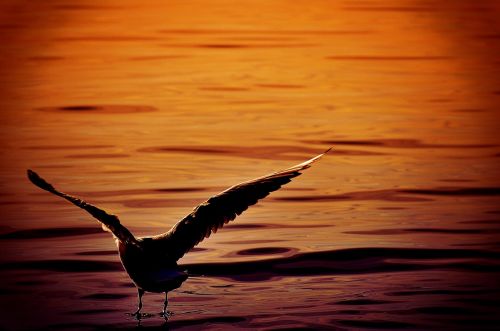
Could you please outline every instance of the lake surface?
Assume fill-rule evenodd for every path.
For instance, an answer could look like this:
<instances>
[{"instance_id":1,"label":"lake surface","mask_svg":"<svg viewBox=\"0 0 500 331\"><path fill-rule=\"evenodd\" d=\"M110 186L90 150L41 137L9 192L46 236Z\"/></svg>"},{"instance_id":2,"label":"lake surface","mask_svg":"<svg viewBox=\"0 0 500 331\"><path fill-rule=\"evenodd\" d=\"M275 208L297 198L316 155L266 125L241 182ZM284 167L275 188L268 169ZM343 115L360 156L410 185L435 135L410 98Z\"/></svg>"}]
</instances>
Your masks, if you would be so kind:
<instances>
[{"instance_id":1,"label":"lake surface","mask_svg":"<svg viewBox=\"0 0 500 331\"><path fill-rule=\"evenodd\" d=\"M155 329L251 330L318 329L349 330L495 330L500 322L500 182L498 171L500 164L500 59L500 7L493 1L156 1L3 1L0 7L1 64L0 229L0 329L102 330L135 328L138 322L125 314L136 309L136 290L121 267L113 240L88 214L37 188L26 179L25 170L31 167L55 186L112 212L138 237L166 231L200 202L232 185L300 163L334 146L334 150L302 175L243 214L181 259L180 264L193 275L178 289L169 294L172 316L167 324L159 315L164 295L145 293L143 311L154 315L141 321L141 327Z\"/></svg>"}]
</instances>

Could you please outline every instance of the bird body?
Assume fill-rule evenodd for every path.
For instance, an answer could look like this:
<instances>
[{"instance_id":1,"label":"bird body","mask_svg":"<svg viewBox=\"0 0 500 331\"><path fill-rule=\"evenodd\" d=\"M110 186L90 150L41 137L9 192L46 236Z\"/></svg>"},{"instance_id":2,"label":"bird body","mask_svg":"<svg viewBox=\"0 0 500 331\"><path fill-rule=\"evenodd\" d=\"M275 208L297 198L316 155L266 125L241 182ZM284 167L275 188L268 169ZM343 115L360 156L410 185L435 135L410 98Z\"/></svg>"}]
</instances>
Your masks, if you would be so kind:
<instances>
[{"instance_id":1,"label":"bird body","mask_svg":"<svg viewBox=\"0 0 500 331\"><path fill-rule=\"evenodd\" d=\"M330 150L327 151L307 161L281 171L238 184L210 198L196 207L192 212L178 222L167 232L150 237L141 237L137 238L124 226L120 222L117 216L108 213L80 199L57 190L32 170L27 171L29 180L40 188L65 199L88 212L100 222L104 230L111 232L116 239L119 255L124 268L138 289L139 303L137 311L132 314L139 318L142 305L142 297L145 292L165 293L163 315L167 317L166 309L168 302L167 298L168 292L178 288L188 277L187 273L179 269L177 262L181 257L205 238L215 232L225 224L233 220L250 206L287 183L293 178L300 175L302 170L309 168L311 164L320 158Z\"/></svg>"},{"instance_id":2,"label":"bird body","mask_svg":"<svg viewBox=\"0 0 500 331\"><path fill-rule=\"evenodd\" d=\"M181 286L188 276L186 272L180 270L176 262L168 259L158 248L158 242L149 237L138 238L139 247L121 242L117 241L120 259L124 268L134 283L137 287L149 292L159 293L171 291Z\"/></svg>"}]
</instances>

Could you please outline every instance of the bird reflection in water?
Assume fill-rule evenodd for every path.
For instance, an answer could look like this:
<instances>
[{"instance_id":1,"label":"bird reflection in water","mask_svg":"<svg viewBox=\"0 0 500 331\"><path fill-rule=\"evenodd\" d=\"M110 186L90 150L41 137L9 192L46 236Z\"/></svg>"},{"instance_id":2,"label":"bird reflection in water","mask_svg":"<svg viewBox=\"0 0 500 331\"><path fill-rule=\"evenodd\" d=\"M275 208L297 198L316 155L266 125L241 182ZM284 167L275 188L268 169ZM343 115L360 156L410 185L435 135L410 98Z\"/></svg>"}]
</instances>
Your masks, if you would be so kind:
<instances>
[{"instance_id":1,"label":"bird reflection in water","mask_svg":"<svg viewBox=\"0 0 500 331\"><path fill-rule=\"evenodd\" d=\"M38 187L65 199L77 206L85 210L102 223L103 229L112 233L117 244L120 258L124 268L137 288L138 292L138 307L136 311L130 314L138 319L152 315L141 313L142 305L142 298L145 292L165 293L165 299L161 316L167 319L172 315L167 309L169 292L180 287L188 277L187 273L179 268L177 261L185 254L205 238L214 233L225 224L234 219L249 207L298 176L313 163L329 151L329 150L307 161L281 171L238 184L210 198L195 208L192 212L177 223L167 232L151 237L136 237L124 226L120 222L117 216L113 215L82 200L57 190L32 170L27 171L29 180Z\"/></svg>"}]
</instances>

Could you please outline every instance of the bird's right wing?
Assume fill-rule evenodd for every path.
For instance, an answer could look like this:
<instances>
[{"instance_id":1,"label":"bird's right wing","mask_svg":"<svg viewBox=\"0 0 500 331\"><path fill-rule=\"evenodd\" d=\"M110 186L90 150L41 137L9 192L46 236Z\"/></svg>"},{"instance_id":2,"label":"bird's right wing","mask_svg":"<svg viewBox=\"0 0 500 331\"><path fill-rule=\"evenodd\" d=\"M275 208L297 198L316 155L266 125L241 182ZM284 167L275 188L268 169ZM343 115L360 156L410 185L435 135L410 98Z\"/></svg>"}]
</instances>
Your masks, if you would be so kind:
<instances>
[{"instance_id":1,"label":"bird's right wing","mask_svg":"<svg viewBox=\"0 0 500 331\"><path fill-rule=\"evenodd\" d=\"M105 231L110 231L118 239L125 244L129 243L130 244L137 245L137 240L129 230L121 224L117 216L115 215L109 214L103 210L96 207L82 200L57 190L32 170L27 170L28 177L31 182L40 188L65 199L77 206L85 210L102 223L102 226Z\"/></svg>"},{"instance_id":2,"label":"bird's right wing","mask_svg":"<svg viewBox=\"0 0 500 331\"><path fill-rule=\"evenodd\" d=\"M167 232L154 237L153 238L159 246L159 249L163 249L169 258L176 261L192 248L205 238L210 236L211 232L215 232L225 224L233 220L250 206L255 204L260 200L287 183L293 178L300 175L302 170L309 168L311 164L320 158L330 150L307 161L281 171L236 185L212 197L205 202L196 207L191 213L177 223Z\"/></svg>"}]
</instances>

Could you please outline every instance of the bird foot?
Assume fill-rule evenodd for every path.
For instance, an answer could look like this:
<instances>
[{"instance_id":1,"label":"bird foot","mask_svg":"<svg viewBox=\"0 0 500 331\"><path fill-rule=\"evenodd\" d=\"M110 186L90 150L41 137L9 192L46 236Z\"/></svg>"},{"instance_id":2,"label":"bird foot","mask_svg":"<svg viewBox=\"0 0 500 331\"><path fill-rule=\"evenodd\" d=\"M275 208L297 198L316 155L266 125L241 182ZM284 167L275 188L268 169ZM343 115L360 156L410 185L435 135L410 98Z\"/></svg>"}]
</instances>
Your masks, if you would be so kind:
<instances>
[{"instance_id":1,"label":"bird foot","mask_svg":"<svg viewBox=\"0 0 500 331\"><path fill-rule=\"evenodd\" d=\"M171 311L162 311L160 314L160 316L166 319L167 320L172 316L175 314Z\"/></svg>"},{"instance_id":2,"label":"bird foot","mask_svg":"<svg viewBox=\"0 0 500 331\"><path fill-rule=\"evenodd\" d=\"M133 317L137 320L141 320L143 318L148 318L153 316L152 314L146 313L142 313L135 311L137 312L131 313L126 313L127 316Z\"/></svg>"}]
</instances>

